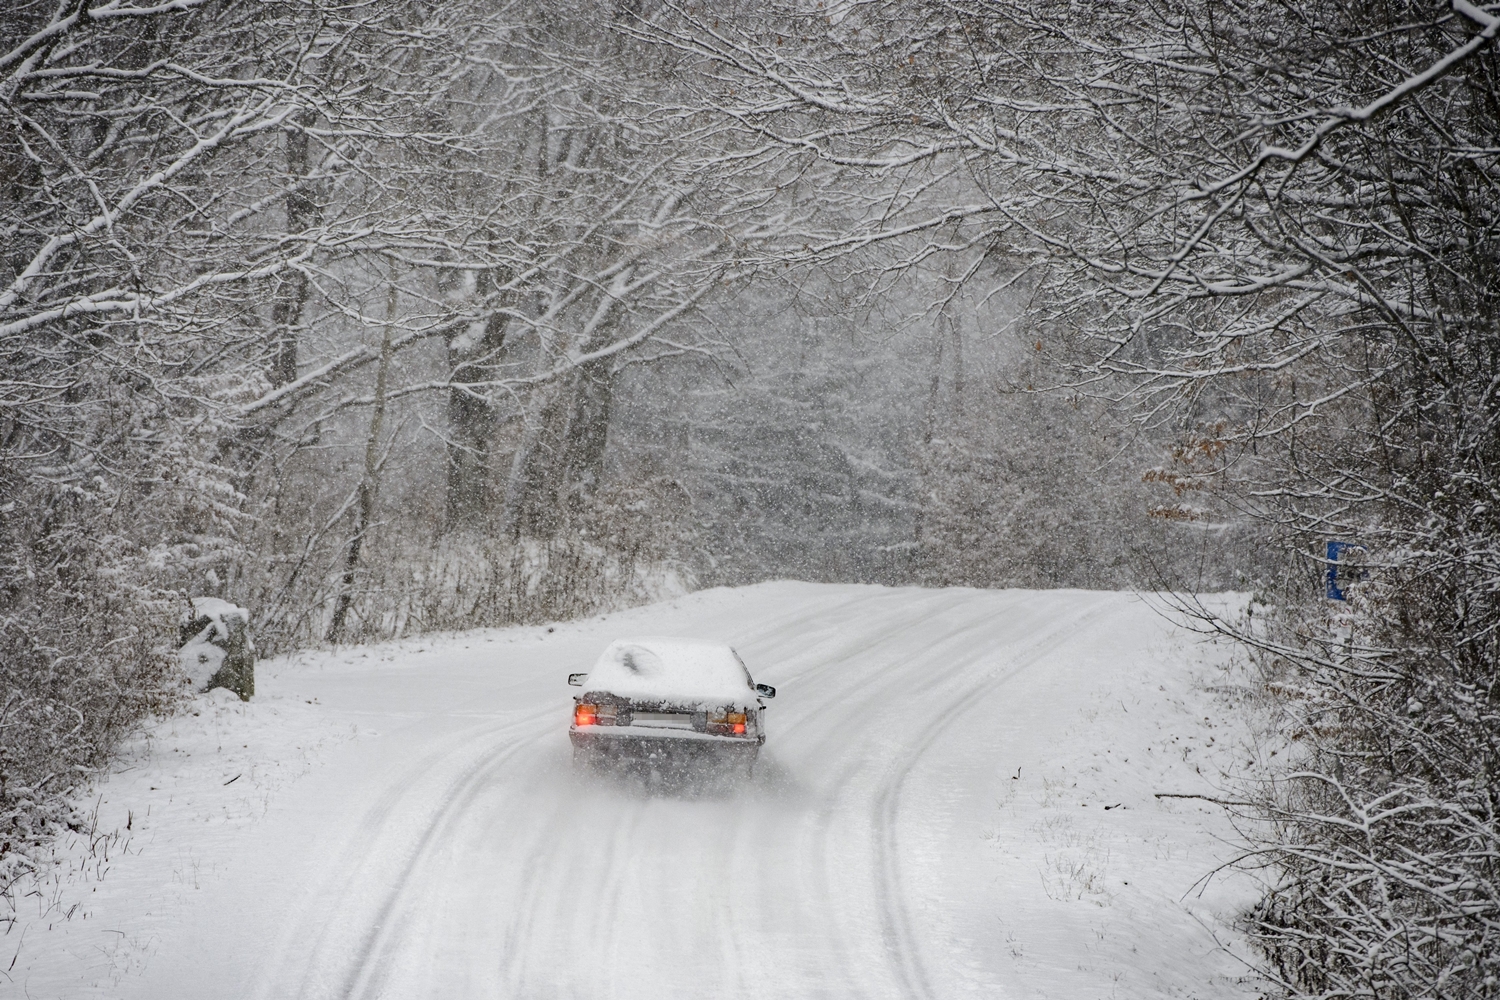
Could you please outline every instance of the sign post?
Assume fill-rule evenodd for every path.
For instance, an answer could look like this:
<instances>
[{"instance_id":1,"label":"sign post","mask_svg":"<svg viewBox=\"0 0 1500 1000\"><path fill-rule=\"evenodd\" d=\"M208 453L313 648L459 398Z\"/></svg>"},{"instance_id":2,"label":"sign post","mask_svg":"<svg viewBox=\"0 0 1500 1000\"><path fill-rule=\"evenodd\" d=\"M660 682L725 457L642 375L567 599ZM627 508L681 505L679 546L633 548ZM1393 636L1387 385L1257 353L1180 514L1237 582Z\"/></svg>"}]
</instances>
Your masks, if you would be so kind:
<instances>
[{"instance_id":1,"label":"sign post","mask_svg":"<svg viewBox=\"0 0 1500 1000\"><path fill-rule=\"evenodd\" d=\"M1369 574L1356 555L1367 553L1365 547L1351 542L1329 540L1326 545L1326 596L1329 600L1342 601L1348 600L1345 591L1349 584L1366 579Z\"/></svg>"}]
</instances>

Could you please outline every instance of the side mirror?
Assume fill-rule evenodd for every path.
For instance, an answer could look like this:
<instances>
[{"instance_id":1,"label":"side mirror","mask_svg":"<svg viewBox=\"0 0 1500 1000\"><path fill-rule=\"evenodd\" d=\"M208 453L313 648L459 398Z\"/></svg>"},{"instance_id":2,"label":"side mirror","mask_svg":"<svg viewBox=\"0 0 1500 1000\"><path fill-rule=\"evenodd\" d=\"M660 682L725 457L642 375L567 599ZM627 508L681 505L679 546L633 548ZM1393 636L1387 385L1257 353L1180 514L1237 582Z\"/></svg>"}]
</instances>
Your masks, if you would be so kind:
<instances>
[{"instance_id":1,"label":"side mirror","mask_svg":"<svg viewBox=\"0 0 1500 1000\"><path fill-rule=\"evenodd\" d=\"M758 694L765 698L774 698L776 695L776 690L773 686L765 684L755 684L755 689Z\"/></svg>"},{"instance_id":2,"label":"side mirror","mask_svg":"<svg viewBox=\"0 0 1500 1000\"><path fill-rule=\"evenodd\" d=\"M587 673L572 673L568 675L568 682L569 686L582 687L588 675Z\"/></svg>"}]
</instances>

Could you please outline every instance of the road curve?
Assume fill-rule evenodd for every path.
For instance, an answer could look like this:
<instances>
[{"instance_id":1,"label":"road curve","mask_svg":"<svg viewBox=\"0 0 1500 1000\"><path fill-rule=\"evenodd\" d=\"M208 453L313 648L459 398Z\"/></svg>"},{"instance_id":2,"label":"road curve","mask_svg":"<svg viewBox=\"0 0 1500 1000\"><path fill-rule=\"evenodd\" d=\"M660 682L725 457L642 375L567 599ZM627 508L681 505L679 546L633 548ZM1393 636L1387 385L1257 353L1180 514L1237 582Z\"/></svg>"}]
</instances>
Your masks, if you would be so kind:
<instances>
[{"instance_id":1,"label":"road curve","mask_svg":"<svg viewBox=\"0 0 1500 1000\"><path fill-rule=\"evenodd\" d=\"M972 994L1019 995L1002 929L1008 906L997 846L974 832L1020 780L1009 778L1050 708L1071 714L1089 684L1140 668L1167 626L1131 596L1110 593L893 589L772 584L715 592L557 629L480 633L413 645L379 667L289 671L276 682L360 721L367 733L277 801L225 878L196 901L191 933L168 945L123 992L151 998L234 996L265 998L664 998L698 996L931 1000ZM569 671L583 669L611 637L635 633L718 637L734 643L757 678L780 689L767 711L769 739L756 777L741 783L682 786L572 773L567 737ZM1092 918L1082 904L1057 914L1081 928Z\"/></svg>"}]
</instances>

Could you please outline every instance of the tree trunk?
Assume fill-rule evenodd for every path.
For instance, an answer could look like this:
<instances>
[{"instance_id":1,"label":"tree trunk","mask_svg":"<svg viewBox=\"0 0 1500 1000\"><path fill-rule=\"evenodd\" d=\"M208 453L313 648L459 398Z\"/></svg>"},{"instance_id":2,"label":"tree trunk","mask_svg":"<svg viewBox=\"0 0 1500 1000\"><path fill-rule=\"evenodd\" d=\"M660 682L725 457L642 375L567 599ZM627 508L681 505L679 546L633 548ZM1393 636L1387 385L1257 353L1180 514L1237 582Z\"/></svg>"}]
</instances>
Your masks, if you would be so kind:
<instances>
[{"instance_id":1,"label":"tree trunk","mask_svg":"<svg viewBox=\"0 0 1500 1000\"><path fill-rule=\"evenodd\" d=\"M607 359L588 363L582 366L576 379L572 410L563 437L563 508L574 517L583 511L596 493L604 473L604 463L613 399L614 377L611 361Z\"/></svg>"},{"instance_id":2,"label":"tree trunk","mask_svg":"<svg viewBox=\"0 0 1500 1000\"><path fill-rule=\"evenodd\" d=\"M585 364L577 372L548 388L534 407L512 461L501 518L502 531L514 537L552 539L573 518L584 511L602 479L615 379L609 359Z\"/></svg>"},{"instance_id":3,"label":"tree trunk","mask_svg":"<svg viewBox=\"0 0 1500 1000\"><path fill-rule=\"evenodd\" d=\"M932 451L939 416L944 354L944 339L938 332L934 337L933 361L929 386L924 406L920 446L916 464L918 475L918 495L913 521L912 571L920 573L924 562L928 520L933 513L933 495L936 457Z\"/></svg>"},{"instance_id":4,"label":"tree trunk","mask_svg":"<svg viewBox=\"0 0 1500 1000\"><path fill-rule=\"evenodd\" d=\"M449 361L455 388L450 389L447 408L449 438L447 443L446 528L451 530L475 527L483 522L491 507L489 480L492 439L495 432L494 409L487 397L458 386L483 382L489 378L494 356L504 348L506 318L495 316L486 322L483 336L477 345L450 346Z\"/></svg>"},{"instance_id":5,"label":"tree trunk","mask_svg":"<svg viewBox=\"0 0 1500 1000\"><path fill-rule=\"evenodd\" d=\"M551 538L559 526L558 507L561 432L570 409L574 377L568 377L538 389L525 417L526 422L511 463L500 520L501 533L513 537Z\"/></svg>"},{"instance_id":6,"label":"tree trunk","mask_svg":"<svg viewBox=\"0 0 1500 1000\"><path fill-rule=\"evenodd\" d=\"M377 370L374 404L366 444L363 475L358 490L355 530L349 544L341 587L327 636L329 643L341 642L352 600L363 540L373 524L378 488L379 451L385 408L388 374L393 351L391 333L396 314L397 286L393 276L390 284L380 358Z\"/></svg>"},{"instance_id":7,"label":"tree trunk","mask_svg":"<svg viewBox=\"0 0 1500 1000\"><path fill-rule=\"evenodd\" d=\"M285 275L276 293L272 308L273 350L268 374L272 385L278 387L296 380L299 346L298 330L308 294L308 279L302 271L293 269ZM311 123L306 112L293 116L293 125L286 132L286 166L287 182L295 186L285 198L286 234L296 236L305 233L315 218L316 208L307 185L309 166L309 144L305 127Z\"/></svg>"}]
</instances>

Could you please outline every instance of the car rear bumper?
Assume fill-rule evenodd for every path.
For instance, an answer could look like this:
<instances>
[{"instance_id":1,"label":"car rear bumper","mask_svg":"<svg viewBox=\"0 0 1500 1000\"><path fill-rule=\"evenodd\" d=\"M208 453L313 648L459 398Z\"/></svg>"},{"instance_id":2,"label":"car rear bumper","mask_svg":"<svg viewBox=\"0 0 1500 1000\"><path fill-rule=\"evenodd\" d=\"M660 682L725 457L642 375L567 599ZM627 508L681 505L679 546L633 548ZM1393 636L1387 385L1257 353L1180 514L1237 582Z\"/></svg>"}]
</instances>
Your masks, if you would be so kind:
<instances>
[{"instance_id":1,"label":"car rear bumper","mask_svg":"<svg viewBox=\"0 0 1500 1000\"><path fill-rule=\"evenodd\" d=\"M707 734L684 730L600 726L581 729L575 726L569 729L570 740L575 748L594 752L601 756L646 758L672 756L689 757L734 757L755 758L764 740L764 735L749 738Z\"/></svg>"}]
</instances>

